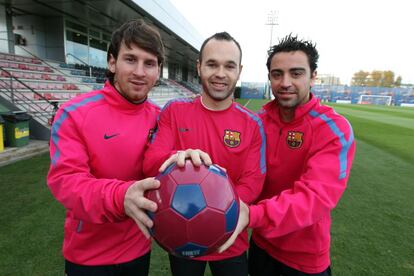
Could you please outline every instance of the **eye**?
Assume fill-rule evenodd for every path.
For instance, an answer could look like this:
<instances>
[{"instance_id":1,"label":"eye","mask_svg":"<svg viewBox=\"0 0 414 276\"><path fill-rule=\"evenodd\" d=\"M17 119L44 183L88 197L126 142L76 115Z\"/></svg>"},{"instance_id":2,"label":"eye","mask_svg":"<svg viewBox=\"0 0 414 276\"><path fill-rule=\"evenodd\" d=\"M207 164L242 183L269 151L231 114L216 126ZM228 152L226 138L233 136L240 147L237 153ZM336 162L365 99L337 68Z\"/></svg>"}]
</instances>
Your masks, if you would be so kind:
<instances>
[{"instance_id":1,"label":"eye","mask_svg":"<svg viewBox=\"0 0 414 276\"><path fill-rule=\"evenodd\" d=\"M157 65L158 64L154 61L150 60L145 62L145 66L149 68L156 67Z\"/></svg>"},{"instance_id":2,"label":"eye","mask_svg":"<svg viewBox=\"0 0 414 276\"><path fill-rule=\"evenodd\" d=\"M294 78L298 78L302 76L304 73L304 71L300 70L296 70L298 71L294 71L293 70L292 75Z\"/></svg>"},{"instance_id":3,"label":"eye","mask_svg":"<svg viewBox=\"0 0 414 276\"><path fill-rule=\"evenodd\" d=\"M205 64L207 65L206 66L210 68L215 68L217 65L214 63L210 62Z\"/></svg>"},{"instance_id":4,"label":"eye","mask_svg":"<svg viewBox=\"0 0 414 276\"><path fill-rule=\"evenodd\" d=\"M275 79L280 79L282 77L282 73L278 72L272 72L271 75L272 78Z\"/></svg>"},{"instance_id":5,"label":"eye","mask_svg":"<svg viewBox=\"0 0 414 276\"><path fill-rule=\"evenodd\" d=\"M130 56L128 56L124 58L126 62L131 63L135 62L135 58Z\"/></svg>"}]
</instances>

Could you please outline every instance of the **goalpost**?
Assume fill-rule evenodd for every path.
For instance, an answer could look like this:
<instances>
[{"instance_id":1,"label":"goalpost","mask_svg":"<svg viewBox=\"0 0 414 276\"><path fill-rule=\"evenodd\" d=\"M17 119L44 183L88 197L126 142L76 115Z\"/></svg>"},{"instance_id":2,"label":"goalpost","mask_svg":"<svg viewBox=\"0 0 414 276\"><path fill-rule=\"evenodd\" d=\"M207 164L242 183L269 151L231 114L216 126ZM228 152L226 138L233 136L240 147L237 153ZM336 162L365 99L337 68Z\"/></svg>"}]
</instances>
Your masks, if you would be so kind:
<instances>
[{"instance_id":1,"label":"goalpost","mask_svg":"<svg viewBox=\"0 0 414 276\"><path fill-rule=\"evenodd\" d=\"M391 105L392 100L392 96L376 95L360 95L360 97L358 103L359 104L368 104L383 105L387 105L387 106Z\"/></svg>"}]
</instances>

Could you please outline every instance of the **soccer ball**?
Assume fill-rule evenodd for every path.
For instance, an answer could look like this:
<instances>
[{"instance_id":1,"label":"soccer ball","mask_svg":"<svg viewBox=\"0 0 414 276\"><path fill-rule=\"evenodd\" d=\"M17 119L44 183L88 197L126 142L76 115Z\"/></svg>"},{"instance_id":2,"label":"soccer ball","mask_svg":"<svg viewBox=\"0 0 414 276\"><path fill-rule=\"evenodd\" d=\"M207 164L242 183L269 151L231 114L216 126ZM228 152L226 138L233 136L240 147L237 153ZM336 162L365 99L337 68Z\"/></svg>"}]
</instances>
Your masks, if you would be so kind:
<instances>
[{"instance_id":1,"label":"soccer ball","mask_svg":"<svg viewBox=\"0 0 414 276\"><path fill-rule=\"evenodd\" d=\"M154 223L153 228L149 231L160 246L173 255L190 258L204 255L214 252L228 239L235 229L237 224L239 211L239 200L232 183L225 171L216 165L195 167L189 159L181 169L175 163L171 165L162 173L156 177L161 183L160 188L146 192L147 198L157 203L158 207L156 213L148 212Z\"/></svg>"}]
</instances>

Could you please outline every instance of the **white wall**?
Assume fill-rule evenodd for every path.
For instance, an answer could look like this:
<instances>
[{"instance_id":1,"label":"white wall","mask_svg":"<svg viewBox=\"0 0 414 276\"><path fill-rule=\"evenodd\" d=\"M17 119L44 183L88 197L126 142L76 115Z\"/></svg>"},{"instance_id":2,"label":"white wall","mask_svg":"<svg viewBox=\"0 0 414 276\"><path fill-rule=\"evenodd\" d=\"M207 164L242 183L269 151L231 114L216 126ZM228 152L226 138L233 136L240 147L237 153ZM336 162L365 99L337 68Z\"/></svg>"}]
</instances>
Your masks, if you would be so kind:
<instances>
[{"instance_id":1,"label":"white wall","mask_svg":"<svg viewBox=\"0 0 414 276\"><path fill-rule=\"evenodd\" d=\"M64 50L63 17L55 17L43 18L31 15L25 15L23 16L13 17L13 21L14 33L19 34L25 39L27 44L23 48L27 50L39 58L58 61L64 61ZM28 56L29 54L18 46L15 46L15 53L21 55Z\"/></svg>"},{"instance_id":2,"label":"white wall","mask_svg":"<svg viewBox=\"0 0 414 276\"><path fill-rule=\"evenodd\" d=\"M36 56L43 58L46 56L45 46L45 28L44 21L42 18L31 15L22 15L24 16L13 17L13 21L14 33L19 34L25 39L27 44L23 47ZM18 46L15 46L15 52L17 55L30 56L29 54Z\"/></svg>"}]
</instances>

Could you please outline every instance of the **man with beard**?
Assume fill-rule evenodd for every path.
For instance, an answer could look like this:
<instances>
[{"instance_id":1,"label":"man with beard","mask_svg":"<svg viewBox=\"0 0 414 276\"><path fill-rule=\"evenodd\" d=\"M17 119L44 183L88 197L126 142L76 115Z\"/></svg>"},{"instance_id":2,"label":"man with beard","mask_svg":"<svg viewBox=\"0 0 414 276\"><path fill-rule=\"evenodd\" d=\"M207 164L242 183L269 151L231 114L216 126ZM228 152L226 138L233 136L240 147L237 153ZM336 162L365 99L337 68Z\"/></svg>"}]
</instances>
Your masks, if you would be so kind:
<instances>
[{"instance_id":1,"label":"man with beard","mask_svg":"<svg viewBox=\"0 0 414 276\"><path fill-rule=\"evenodd\" d=\"M253 113L233 101L233 93L242 68L241 63L242 52L239 43L226 32L216 34L205 40L201 48L197 68L201 81L203 90L200 96L193 99L180 99L169 102L161 112L154 138L145 155L144 164L144 172L149 175L155 175L173 162L177 162L178 166L183 166L187 158L191 159L194 164L200 166L202 162L209 166L212 162L226 169L229 176L232 180L239 196L245 203L253 203L261 192L265 174L265 139L261 120ZM192 259L185 259L170 255L170 263L173 276L203 275L208 261L213 275L247 275L247 260L246 251L248 246L247 233L246 230L239 235L234 244L224 253L217 253Z\"/></svg>"},{"instance_id":2,"label":"man with beard","mask_svg":"<svg viewBox=\"0 0 414 276\"><path fill-rule=\"evenodd\" d=\"M321 105L319 100L310 91L316 77L317 60L319 56L314 44L289 35L270 49L267 64L272 91L275 99L264 106L260 114L264 126L267 139L267 174L263 190L257 204L248 206L241 202L241 210L237 228L232 238L222 247L221 251L231 244L239 231L244 230L246 226L253 228L253 232L249 252L249 273L253 276L276 275L317 275L324 276L331 275L330 264L330 235L331 211L337 204L346 187L355 151L355 146L352 128L348 121L329 107Z\"/></svg>"}]
</instances>

